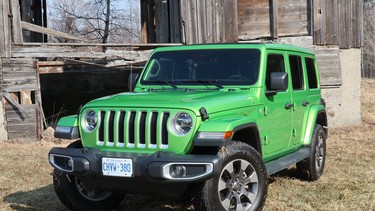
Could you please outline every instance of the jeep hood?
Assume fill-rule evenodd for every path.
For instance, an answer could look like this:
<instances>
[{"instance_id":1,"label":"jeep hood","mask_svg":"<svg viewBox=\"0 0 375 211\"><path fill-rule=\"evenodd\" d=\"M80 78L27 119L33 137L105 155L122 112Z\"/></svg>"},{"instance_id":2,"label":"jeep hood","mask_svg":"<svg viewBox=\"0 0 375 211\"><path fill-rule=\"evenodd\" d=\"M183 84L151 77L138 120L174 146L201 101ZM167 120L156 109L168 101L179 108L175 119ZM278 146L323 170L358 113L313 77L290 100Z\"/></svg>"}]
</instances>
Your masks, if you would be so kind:
<instances>
[{"instance_id":1,"label":"jeep hood","mask_svg":"<svg viewBox=\"0 0 375 211\"><path fill-rule=\"evenodd\" d=\"M122 93L97 99L90 102L85 105L84 108L105 107L141 108L164 109L185 109L193 111L198 116L200 116L199 109L205 107L208 113L210 114L222 111L250 106L256 104L253 100L257 98L249 96L250 90L242 91L209 90L197 91L182 91L174 90L172 91L142 92L136 93Z\"/></svg>"}]
</instances>

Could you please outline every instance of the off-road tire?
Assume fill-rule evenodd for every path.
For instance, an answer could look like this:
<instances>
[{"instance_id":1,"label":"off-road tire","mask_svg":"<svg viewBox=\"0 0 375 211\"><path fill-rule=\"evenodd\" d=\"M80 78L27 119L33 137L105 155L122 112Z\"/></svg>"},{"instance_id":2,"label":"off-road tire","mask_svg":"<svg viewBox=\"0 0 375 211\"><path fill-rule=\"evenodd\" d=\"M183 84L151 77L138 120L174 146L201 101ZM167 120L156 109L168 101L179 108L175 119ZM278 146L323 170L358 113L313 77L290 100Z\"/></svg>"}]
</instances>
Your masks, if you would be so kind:
<instances>
[{"instance_id":1,"label":"off-road tire","mask_svg":"<svg viewBox=\"0 0 375 211\"><path fill-rule=\"evenodd\" d=\"M326 154L326 135L324 130L322 126L317 124L316 124L314 128L313 134L310 146L310 156L296 164L298 173L302 179L310 181L315 181L319 179L323 173L325 164Z\"/></svg>"},{"instance_id":2,"label":"off-road tire","mask_svg":"<svg viewBox=\"0 0 375 211\"><path fill-rule=\"evenodd\" d=\"M60 200L65 206L71 210L84 211L84 210L97 211L111 210L119 205L123 199L125 194L116 193L108 192L104 192L89 190L85 189L84 184L76 176L67 174L55 169L53 173L53 182L55 191L57 195ZM68 148L77 148L82 147L80 140L69 145Z\"/></svg>"},{"instance_id":3,"label":"off-road tire","mask_svg":"<svg viewBox=\"0 0 375 211\"><path fill-rule=\"evenodd\" d=\"M223 147L218 154L223 158L223 163L220 175L204 182L204 183L195 187L193 202L195 210L206 211L213 211L236 210L236 206L242 206L246 211L251 210L261 210L265 204L268 187L268 176L265 166L259 153L253 148L245 143L233 141L230 145Z\"/></svg>"}]
</instances>

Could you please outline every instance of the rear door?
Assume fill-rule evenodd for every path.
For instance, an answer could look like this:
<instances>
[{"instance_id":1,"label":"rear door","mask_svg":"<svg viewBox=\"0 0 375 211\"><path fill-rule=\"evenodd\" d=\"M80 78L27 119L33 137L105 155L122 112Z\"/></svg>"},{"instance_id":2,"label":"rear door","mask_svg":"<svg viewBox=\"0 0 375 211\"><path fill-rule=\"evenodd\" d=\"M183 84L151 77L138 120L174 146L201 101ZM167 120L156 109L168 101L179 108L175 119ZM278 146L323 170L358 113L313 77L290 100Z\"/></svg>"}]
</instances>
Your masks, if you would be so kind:
<instances>
[{"instance_id":1,"label":"rear door","mask_svg":"<svg viewBox=\"0 0 375 211\"><path fill-rule=\"evenodd\" d=\"M304 127L303 123L307 121L309 106L310 108L310 103L308 97L308 93L306 83L306 77L304 73L304 69L303 58L301 55L295 54L288 54L288 64L290 71L290 76L292 86L291 88L293 107L292 109L293 111L292 137L291 138L293 146L298 147L301 143L301 142Z\"/></svg>"}]
</instances>

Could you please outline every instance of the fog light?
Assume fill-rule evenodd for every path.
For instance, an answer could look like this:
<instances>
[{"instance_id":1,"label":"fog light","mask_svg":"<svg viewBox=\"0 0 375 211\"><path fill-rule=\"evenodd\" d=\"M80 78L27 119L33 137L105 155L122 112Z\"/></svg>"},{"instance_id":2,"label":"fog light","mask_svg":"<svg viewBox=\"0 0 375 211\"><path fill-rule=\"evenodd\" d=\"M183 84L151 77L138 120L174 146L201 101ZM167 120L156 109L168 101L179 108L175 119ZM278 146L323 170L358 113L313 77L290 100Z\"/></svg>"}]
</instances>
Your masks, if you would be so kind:
<instances>
[{"instance_id":1,"label":"fog light","mask_svg":"<svg viewBox=\"0 0 375 211\"><path fill-rule=\"evenodd\" d=\"M173 165L171 169L172 169L172 174L170 175L173 175L175 177L182 177L186 176L186 167L182 165Z\"/></svg>"},{"instance_id":2,"label":"fog light","mask_svg":"<svg viewBox=\"0 0 375 211\"><path fill-rule=\"evenodd\" d=\"M70 157L67 162L67 166L72 169L73 165L73 161Z\"/></svg>"}]
</instances>

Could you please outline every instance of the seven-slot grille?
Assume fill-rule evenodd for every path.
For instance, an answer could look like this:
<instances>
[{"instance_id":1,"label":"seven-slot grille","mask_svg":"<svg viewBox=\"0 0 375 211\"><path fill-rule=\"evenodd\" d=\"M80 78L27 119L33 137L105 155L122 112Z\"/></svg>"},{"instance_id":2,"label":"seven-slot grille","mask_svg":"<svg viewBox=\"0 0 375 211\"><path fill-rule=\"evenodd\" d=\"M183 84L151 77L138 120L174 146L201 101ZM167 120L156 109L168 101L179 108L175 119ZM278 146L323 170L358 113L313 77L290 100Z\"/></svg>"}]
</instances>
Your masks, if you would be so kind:
<instances>
[{"instance_id":1,"label":"seven-slot grille","mask_svg":"<svg viewBox=\"0 0 375 211\"><path fill-rule=\"evenodd\" d=\"M168 148L168 140L167 121L170 115L170 112L146 111L142 111L122 110L118 111L110 110L101 110L99 113L99 122L98 141L99 145L103 145L132 148Z\"/></svg>"}]
</instances>

